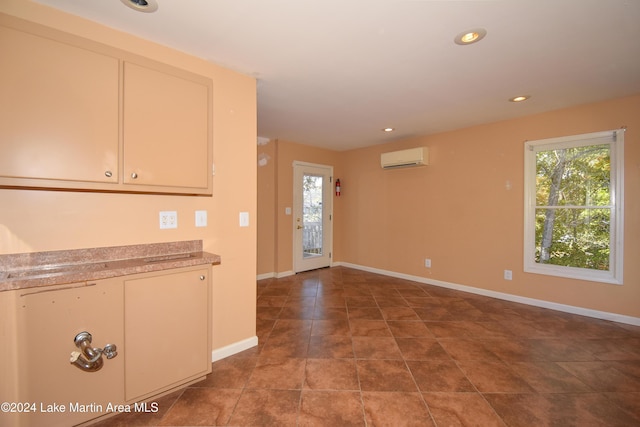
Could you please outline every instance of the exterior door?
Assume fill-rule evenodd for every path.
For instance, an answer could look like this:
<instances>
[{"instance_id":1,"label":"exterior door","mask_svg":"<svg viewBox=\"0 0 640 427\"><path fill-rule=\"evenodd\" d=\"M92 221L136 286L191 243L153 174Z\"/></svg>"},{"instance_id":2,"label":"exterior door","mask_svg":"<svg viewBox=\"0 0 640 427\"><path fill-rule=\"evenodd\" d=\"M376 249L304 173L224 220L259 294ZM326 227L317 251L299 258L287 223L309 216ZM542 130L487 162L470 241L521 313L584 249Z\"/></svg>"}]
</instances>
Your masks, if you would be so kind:
<instances>
[{"instance_id":1,"label":"exterior door","mask_svg":"<svg viewBox=\"0 0 640 427\"><path fill-rule=\"evenodd\" d=\"M332 178L333 168L329 166L319 165L300 162L294 162L294 219L293 224L294 246L294 272L299 272L331 266L332 238Z\"/></svg>"}]
</instances>

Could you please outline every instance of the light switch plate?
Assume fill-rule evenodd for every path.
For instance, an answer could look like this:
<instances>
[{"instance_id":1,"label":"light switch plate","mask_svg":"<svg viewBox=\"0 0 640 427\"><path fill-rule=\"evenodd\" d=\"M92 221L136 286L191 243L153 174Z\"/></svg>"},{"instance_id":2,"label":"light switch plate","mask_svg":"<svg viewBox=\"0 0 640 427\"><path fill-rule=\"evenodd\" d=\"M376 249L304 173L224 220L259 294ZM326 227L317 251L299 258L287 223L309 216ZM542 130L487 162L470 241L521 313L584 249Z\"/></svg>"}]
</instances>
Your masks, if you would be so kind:
<instances>
[{"instance_id":1,"label":"light switch plate","mask_svg":"<svg viewBox=\"0 0 640 427\"><path fill-rule=\"evenodd\" d=\"M239 217L239 223L240 227L249 227L249 213L247 212L240 212Z\"/></svg>"},{"instance_id":2,"label":"light switch plate","mask_svg":"<svg viewBox=\"0 0 640 427\"><path fill-rule=\"evenodd\" d=\"M207 225L207 211L205 210L199 210L195 211L195 226L198 227L206 227Z\"/></svg>"}]
</instances>

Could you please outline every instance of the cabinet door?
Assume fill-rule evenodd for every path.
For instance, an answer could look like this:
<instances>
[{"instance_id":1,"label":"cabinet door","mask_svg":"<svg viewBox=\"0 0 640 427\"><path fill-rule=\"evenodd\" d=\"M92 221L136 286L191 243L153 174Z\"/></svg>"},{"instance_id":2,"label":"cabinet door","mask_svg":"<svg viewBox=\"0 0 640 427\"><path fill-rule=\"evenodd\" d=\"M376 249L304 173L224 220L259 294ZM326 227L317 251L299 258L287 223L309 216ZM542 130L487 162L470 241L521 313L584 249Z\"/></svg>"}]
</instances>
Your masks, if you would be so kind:
<instances>
[{"instance_id":1,"label":"cabinet door","mask_svg":"<svg viewBox=\"0 0 640 427\"><path fill-rule=\"evenodd\" d=\"M210 159L210 81L199 76L167 67L162 70L125 61L124 68L124 183L137 185L179 187L206 190L210 189L211 174Z\"/></svg>"},{"instance_id":2,"label":"cabinet door","mask_svg":"<svg viewBox=\"0 0 640 427\"><path fill-rule=\"evenodd\" d=\"M128 402L140 399L198 378L207 374L211 369L209 294L210 267L206 268L198 267L185 271L161 274L155 273L149 276L125 281L125 397Z\"/></svg>"},{"instance_id":3,"label":"cabinet door","mask_svg":"<svg viewBox=\"0 0 640 427\"><path fill-rule=\"evenodd\" d=\"M0 50L2 57L0 76L0 179L8 185L7 179L19 179L13 184L21 185L20 179L112 183L117 183L118 178L119 60L81 47L0 25ZM53 186L44 181L42 186ZM38 185L31 182L26 185Z\"/></svg>"},{"instance_id":4,"label":"cabinet door","mask_svg":"<svg viewBox=\"0 0 640 427\"><path fill-rule=\"evenodd\" d=\"M109 279L87 285L83 283L21 291L17 299L18 333L18 393L20 402L35 402L38 411L20 414L25 421L19 425L34 426L69 426L106 414L108 403L117 404L124 402L123 309L123 280ZM78 350L74 343L75 336L85 330L93 336L92 346L102 348L107 344L116 344L119 354L110 360L103 357L105 365L97 372L85 372L70 363L70 353ZM65 406L65 412L55 411L55 403Z\"/></svg>"}]
</instances>

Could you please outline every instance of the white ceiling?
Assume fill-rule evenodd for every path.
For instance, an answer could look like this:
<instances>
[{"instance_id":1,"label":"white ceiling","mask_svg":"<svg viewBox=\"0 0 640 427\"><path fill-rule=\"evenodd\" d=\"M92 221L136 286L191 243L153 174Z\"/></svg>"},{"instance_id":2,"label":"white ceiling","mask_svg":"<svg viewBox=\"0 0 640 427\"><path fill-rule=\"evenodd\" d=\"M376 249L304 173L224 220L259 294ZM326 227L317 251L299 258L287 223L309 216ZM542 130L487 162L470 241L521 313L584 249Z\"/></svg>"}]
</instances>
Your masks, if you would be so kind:
<instances>
[{"instance_id":1,"label":"white ceiling","mask_svg":"<svg viewBox=\"0 0 640 427\"><path fill-rule=\"evenodd\" d=\"M430 134L597 101L640 93L640 0L474 0L470 1L386 0L159 0L156 13L140 13L126 7L118 0L35 0L42 3L194 55L223 66L256 77L258 95L258 135L339 150L361 147L413 136ZM488 34L480 43L462 47L452 41L459 32L482 26ZM523 94L531 95L531 99L520 104L508 102L509 97ZM392 134L380 131L384 126L397 128Z\"/></svg>"}]
</instances>

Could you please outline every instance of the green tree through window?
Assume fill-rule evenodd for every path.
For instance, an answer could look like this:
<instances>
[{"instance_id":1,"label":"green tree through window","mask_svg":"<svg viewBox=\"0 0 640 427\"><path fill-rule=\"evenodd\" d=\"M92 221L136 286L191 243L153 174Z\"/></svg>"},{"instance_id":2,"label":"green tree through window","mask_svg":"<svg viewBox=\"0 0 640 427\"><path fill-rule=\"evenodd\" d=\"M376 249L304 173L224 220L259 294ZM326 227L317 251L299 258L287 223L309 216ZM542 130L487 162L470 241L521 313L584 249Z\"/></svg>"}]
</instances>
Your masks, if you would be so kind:
<instances>
[{"instance_id":1,"label":"green tree through window","mask_svg":"<svg viewBox=\"0 0 640 427\"><path fill-rule=\"evenodd\" d=\"M609 144L592 146L540 151L536 155L536 262L584 268L609 270L610 238L610 151Z\"/></svg>"}]
</instances>

